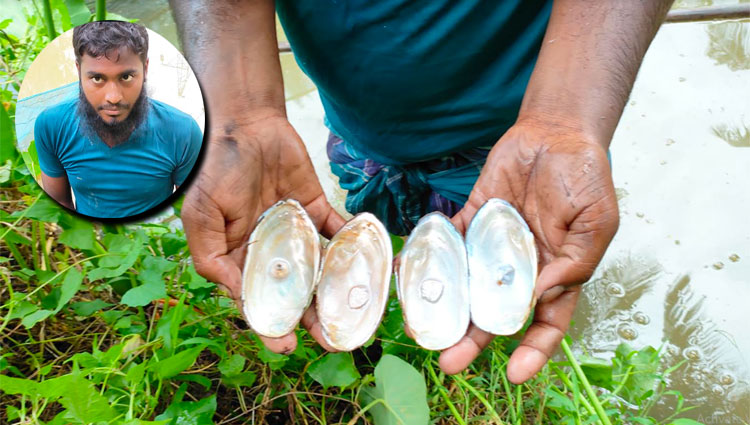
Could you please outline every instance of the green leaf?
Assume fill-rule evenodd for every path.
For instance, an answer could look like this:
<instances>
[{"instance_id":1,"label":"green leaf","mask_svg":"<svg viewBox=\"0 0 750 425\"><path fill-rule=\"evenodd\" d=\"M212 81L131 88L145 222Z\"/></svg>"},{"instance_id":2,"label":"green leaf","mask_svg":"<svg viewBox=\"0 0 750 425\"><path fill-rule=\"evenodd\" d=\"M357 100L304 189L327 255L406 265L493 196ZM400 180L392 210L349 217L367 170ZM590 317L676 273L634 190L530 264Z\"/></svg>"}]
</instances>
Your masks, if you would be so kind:
<instances>
[{"instance_id":1,"label":"green leaf","mask_svg":"<svg viewBox=\"0 0 750 425\"><path fill-rule=\"evenodd\" d=\"M86 302L77 302L70 305L76 315L81 316L89 316L94 313L104 308L112 306L113 304L108 303L100 299L95 300Z\"/></svg>"},{"instance_id":2,"label":"green leaf","mask_svg":"<svg viewBox=\"0 0 750 425\"><path fill-rule=\"evenodd\" d=\"M44 310L39 310L26 316L22 320L22 325L28 329L32 328L37 322L44 320L55 312L51 310L42 309Z\"/></svg>"},{"instance_id":3,"label":"green leaf","mask_svg":"<svg viewBox=\"0 0 750 425\"><path fill-rule=\"evenodd\" d=\"M26 210L26 217L45 222L57 222L61 214L63 214L63 209L53 200L45 195L43 195L31 207ZM12 215L13 217L21 215L17 212Z\"/></svg>"},{"instance_id":4,"label":"green leaf","mask_svg":"<svg viewBox=\"0 0 750 425\"><path fill-rule=\"evenodd\" d=\"M69 15L72 26L76 26L81 25L88 22L92 14L85 4L85 0L63 0L68 10Z\"/></svg>"},{"instance_id":5,"label":"green leaf","mask_svg":"<svg viewBox=\"0 0 750 425\"><path fill-rule=\"evenodd\" d=\"M370 409L376 425L388 425L395 424L410 425L427 424L429 420L429 409L426 398L426 388L423 376L411 365L397 357L390 355L384 355L374 370L376 387L369 386L362 389L362 395L367 405L376 400L381 400Z\"/></svg>"},{"instance_id":6,"label":"green leaf","mask_svg":"<svg viewBox=\"0 0 750 425\"><path fill-rule=\"evenodd\" d=\"M331 353L327 354L320 359L312 363L308 369L308 373L314 380L322 385L326 389L333 386L342 387L347 387L359 379L360 375L355 366L351 353L347 352Z\"/></svg>"},{"instance_id":7,"label":"green leaf","mask_svg":"<svg viewBox=\"0 0 750 425\"><path fill-rule=\"evenodd\" d=\"M195 362L197 358L206 346L204 345L199 345L199 346L186 350L180 352L163 360L156 362L149 366L149 370L156 373L156 375L162 379L170 378L182 372L192 366Z\"/></svg>"},{"instance_id":8,"label":"green leaf","mask_svg":"<svg viewBox=\"0 0 750 425\"><path fill-rule=\"evenodd\" d=\"M170 425L186 425L191 424L200 425L213 424L213 417L217 407L215 394L213 396L194 402L181 402L173 403L167 408L165 412L159 415L154 419L158 420L171 419Z\"/></svg>"},{"instance_id":9,"label":"green leaf","mask_svg":"<svg viewBox=\"0 0 750 425\"><path fill-rule=\"evenodd\" d=\"M66 215L61 218L60 222L68 222L61 226L65 229L59 237L59 242L62 244L67 245L73 248L89 250L94 248L95 241L94 228L93 224L85 220L83 220L71 215Z\"/></svg>"},{"instance_id":10,"label":"green leaf","mask_svg":"<svg viewBox=\"0 0 750 425\"><path fill-rule=\"evenodd\" d=\"M165 282L158 280L157 281L153 281L131 289L126 292L122 298L122 304L132 307L144 306L157 299L165 298L167 297Z\"/></svg>"},{"instance_id":11,"label":"green leaf","mask_svg":"<svg viewBox=\"0 0 750 425\"><path fill-rule=\"evenodd\" d=\"M165 233L160 239L164 256L167 257L178 254L182 250L187 247L187 243L184 237L178 235L173 233Z\"/></svg>"},{"instance_id":12,"label":"green leaf","mask_svg":"<svg viewBox=\"0 0 750 425\"><path fill-rule=\"evenodd\" d=\"M289 359L289 357L282 354L275 353L267 349L260 341L256 336L256 340L259 346L261 347L258 353L258 358L264 363L268 365L271 370L280 370L286 364Z\"/></svg>"},{"instance_id":13,"label":"green leaf","mask_svg":"<svg viewBox=\"0 0 750 425\"><path fill-rule=\"evenodd\" d=\"M235 354L230 357L222 361L218 366L219 371L224 375L230 376L231 375L235 375L241 373L244 368L245 362L246 360L244 356L237 354Z\"/></svg>"},{"instance_id":14,"label":"green leaf","mask_svg":"<svg viewBox=\"0 0 750 425\"><path fill-rule=\"evenodd\" d=\"M141 382L144 376L145 372L146 363L145 362L133 366L129 369L126 375L127 380L132 384L130 385L135 385Z\"/></svg>"},{"instance_id":15,"label":"green leaf","mask_svg":"<svg viewBox=\"0 0 750 425\"><path fill-rule=\"evenodd\" d=\"M144 283L148 283L156 281L159 281L163 283L163 275L167 272L171 271L177 267L178 263L164 259L164 257L146 256L143 260L137 279Z\"/></svg>"},{"instance_id":16,"label":"green leaf","mask_svg":"<svg viewBox=\"0 0 750 425\"><path fill-rule=\"evenodd\" d=\"M189 374L187 375L179 375L171 378L176 381L181 381L194 382L204 387L205 391L212 387L212 383L211 379L199 374Z\"/></svg>"},{"instance_id":17,"label":"green leaf","mask_svg":"<svg viewBox=\"0 0 750 425\"><path fill-rule=\"evenodd\" d=\"M71 376L70 382L65 385L64 391L61 395L60 402L68 411L73 417L84 423L89 423L101 421L108 421L112 419L116 416L116 412L111 407L109 401L96 390L91 382L87 381L79 375L65 375L63 378Z\"/></svg>"},{"instance_id":18,"label":"green leaf","mask_svg":"<svg viewBox=\"0 0 750 425\"><path fill-rule=\"evenodd\" d=\"M6 109L0 104L0 163L5 163L9 160L12 162L18 155L14 143L15 137L13 124Z\"/></svg>"},{"instance_id":19,"label":"green leaf","mask_svg":"<svg viewBox=\"0 0 750 425\"><path fill-rule=\"evenodd\" d=\"M142 251L143 237L141 233L135 233L132 240L126 236L118 234L110 234L104 237L104 243L110 255L103 257L99 262L99 266L112 269L105 277L113 277L121 275L127 271L135 262Z\"/></svg>"},{"instance_id":20,"label":"green leaf","mask_svg":"<svg viewBox=\"0 0 750 425\"><path fill-rule=\"evenodd\" d=\"M257 377L255 373L250 371L246 371L235 375L227 376L222 376L222 383L227 386L232 387L239 387L241 386L252 387L255 382Z\"/></svg>"},{"instance_id":21,"label":"green leaf","mask_svg":"<svg viewBox=\"0 0 750 425\"><path fill-rule=\"evenodd\" d=\"M55 314L61 310L72 298L79 290L83 280L82 273L72 267L67 271L61 287L61 294L54 312Z\"/></svg>"},{"instance_id":22,"label":"green leaf","mask_svg":"<svg viewBox=\"0 0 750 425\"><path fill-rule=\"evenodd\" d=\"M0 391L6 394L13 395L25 395L28 397L35 397L39 395L39 386L37 382L32 380L11 377L3 375L0 375Z\"/></svg>"}]
</instances>

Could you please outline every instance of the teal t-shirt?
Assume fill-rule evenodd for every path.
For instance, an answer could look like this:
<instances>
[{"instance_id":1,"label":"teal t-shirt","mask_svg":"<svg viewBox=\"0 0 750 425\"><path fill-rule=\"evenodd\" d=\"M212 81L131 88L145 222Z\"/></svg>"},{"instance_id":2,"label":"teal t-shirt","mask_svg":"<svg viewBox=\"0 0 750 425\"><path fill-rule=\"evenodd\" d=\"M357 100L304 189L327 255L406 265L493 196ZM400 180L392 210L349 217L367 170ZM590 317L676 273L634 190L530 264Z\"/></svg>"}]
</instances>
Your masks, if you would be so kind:
<instances>
[{"instance_id":1,"label":"teal t-shirt","mask_svg":"<svg viewBox=\"0 0 750 425\"><path fill-rule=\"evenodd\" d=\"M144 212L164 201L173 193L174 186L181 185L193 168L201 148L203 136L199 127L192 117L164 103L150 98L146 120L133 132L127 141L110 148L97 136L89 138L82 129L81 117L77 114L77 98L58 104L43 111L36 120L34 127L34 135L40 167L44 173L51 177L67 176L74 194L77 212L89 216L103 218L122 218Z\"/></svg>"},{"instance_id":2,"label":"teal t-shirt","mask_svg":"<svg viewBox=\"0 0 750 425\"><path fill-rule=\"evenodd\" d=\"M299 65L318 87L328 124L333 132L371 158L383 164L403 164L435 158L468 148L493 145L516 120L519 107L539 50L551 9L551 0L378 0L318 1L276 0L276 6L279 17Z\"/></svg>"}]
</instances>

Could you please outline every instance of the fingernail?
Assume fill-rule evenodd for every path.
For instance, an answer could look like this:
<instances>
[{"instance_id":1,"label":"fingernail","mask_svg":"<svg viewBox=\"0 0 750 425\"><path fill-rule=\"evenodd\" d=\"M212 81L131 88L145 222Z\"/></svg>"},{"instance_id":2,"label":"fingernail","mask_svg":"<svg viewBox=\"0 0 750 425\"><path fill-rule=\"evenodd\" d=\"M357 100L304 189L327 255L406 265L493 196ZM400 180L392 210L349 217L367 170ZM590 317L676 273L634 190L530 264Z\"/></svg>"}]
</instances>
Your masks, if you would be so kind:
<instances>
[{"instance_id":1,"label":"fingernail","mask_svg":"<svg viewBox=\"0 0 750 425\"><path fill-rule=\"evenodd\" d=\"M539 303L544 303L555 299L562 294L565 290L564 286L559 285L548 289L543 292L539 299Z\"/></svg>"}]
</instances>

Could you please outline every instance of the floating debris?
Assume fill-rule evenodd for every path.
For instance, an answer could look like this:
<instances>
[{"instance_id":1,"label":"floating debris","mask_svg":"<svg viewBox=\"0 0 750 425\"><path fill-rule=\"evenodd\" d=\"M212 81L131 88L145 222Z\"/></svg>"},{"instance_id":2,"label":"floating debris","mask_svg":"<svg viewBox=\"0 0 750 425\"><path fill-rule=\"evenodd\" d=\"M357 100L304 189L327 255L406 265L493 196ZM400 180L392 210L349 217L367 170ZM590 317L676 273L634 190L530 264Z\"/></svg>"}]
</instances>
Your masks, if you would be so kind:
<instances>
[{"instance_id":1,"label":"floating debris","mask_svg":"<svg viewBox=\"0 0 750 425\"><path fill-rule=\"evenodd\" d=\"M638 218L642 218L644 217L644 213L642 212L637 212L636 215Z\"/></svg>"},{"instance_id":2,"label":"floating debris","mask_svg":"<svg viewBox=\"0 0 750 425\"><path fill-rule=\"evenodd\" d=\"M724 268L724 263L720 261L715 263L711 266L716 270L720 270Z\"/></svg>"},{"instance_id":3,"label":"floating debris","mask_svg":"<svg viewBox=\"0 0 750 425\"><path fill-rule=\"evenodd\" d=\"M670 138L668 138L665 144L667 146L673 145L675 142L676 141Z\"/></svg>"},{"instance_id":4,"label":"floating debris","mask_svg":"<svg viewBox=\"0 0 750 425\"><path fill-rule=\"evenodd\" d=\"M679 82L685 82L686 80L686 78L684 77L679 77Z\"/></svg>"},{"instance_id":5,"label":"floating debris","mask_svg":"<svg viewBox=\"0 0 750 425\"><path fill-rule=\"evenodd\" d=\"M729 260L733 262L738 262L740 259L739 255L738 255L735 253L734 253L729 256Z\"/></svg>"},{"instance_id":6,"label":"floating debris","mask_svg":"<svg viewBox=\"0 0 750 425\"><path fill-rule=\"evenodd\" d=\"M680 245L681 243L682 242L678 239L677 239L674 241L675 245Z\"/></svg>"}]
</instances>

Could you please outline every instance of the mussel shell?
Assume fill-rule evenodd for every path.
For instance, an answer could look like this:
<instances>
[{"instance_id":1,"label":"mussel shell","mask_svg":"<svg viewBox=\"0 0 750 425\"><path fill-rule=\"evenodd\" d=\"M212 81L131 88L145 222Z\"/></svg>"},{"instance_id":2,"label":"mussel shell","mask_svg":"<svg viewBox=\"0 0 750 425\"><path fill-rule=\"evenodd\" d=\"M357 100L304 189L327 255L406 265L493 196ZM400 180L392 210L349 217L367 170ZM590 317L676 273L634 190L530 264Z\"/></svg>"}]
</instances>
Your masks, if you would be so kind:
<instances>
[{"instance_id":1,"label":"mussel shell","mask_svg":"<svg viewBox=\"0 0 750 425\"><path fill-rule=\"evenodd\" d=\"M396 270L398 294L406 323L419 346L432 350L441 350L456 344L465 334L468 327L470 314L469 301L469 273L467 255L463 238L447 217L437 211L422 217L411 233L397 261L398 265Z\"/></svg>"},{"instance_id":2,"label":"mussel shell","mask_svg":"<svg viewBox=\"0 0 750 425\"><path fill-rule=\"evenodd\" d=\"M314 290L321 257L320 241L316 228L302 206L296 200L285 200L277 203L266 211L259 220L249 239L242 279L242 296L243 312L251 328L259 334L269 337L280 337L293 331L311 301Z\"/></svg>"},{"instance_id":3,"label":"mussel shell","mask_svg":"<svg viewBox=\"0 0 750 425\"><path fill-rule=\"evenodd\" d=\"M326 248L319 275L316 305L318 318L321 325L323 336L329 345L338 350L350 351L364 344L374 333L382 318L388 297L393 255L390 237L383 225L373 214L362 213L355 216L337 232Z\"/></svg>"},{"instance_id":4,"label":"mussel shell","mask_svg":"<svg viewBox=\"0 0 750 425\"><path fill-rule=\"evenodd\" d=\"M506 201L494 198L487 201L477 212L472 220L466 233L466 243L469 262L471 319L474 324L481 329L496 335L511 335L521 329L536 301L534 293L537 275L537 253L533 234L520 214Z\"/></svg>"}]
</instances>

